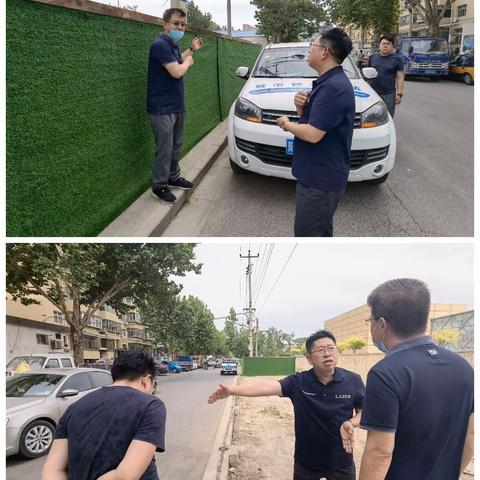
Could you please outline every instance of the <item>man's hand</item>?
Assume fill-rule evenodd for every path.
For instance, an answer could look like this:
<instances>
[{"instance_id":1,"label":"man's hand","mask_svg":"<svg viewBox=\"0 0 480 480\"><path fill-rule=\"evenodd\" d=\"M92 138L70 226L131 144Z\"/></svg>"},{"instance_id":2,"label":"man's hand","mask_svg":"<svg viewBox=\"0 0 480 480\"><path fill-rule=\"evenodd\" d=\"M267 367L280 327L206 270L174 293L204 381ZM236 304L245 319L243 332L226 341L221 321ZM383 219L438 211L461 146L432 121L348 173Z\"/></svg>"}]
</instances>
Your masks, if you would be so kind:
<instances>
[{"instance_id":1,"label":"man's hand","mask_svg":"<svg viewBox=\"0 0 480 480\"><path fill-rule=\"evenodd\" d=\"M193 41L192 40L191 48L194 53L202 48L204 43L202 38L200 37L195 37Z\"/></svg>"},{"instance_id":2,"label":"man's hand","mask_svg":"<svg viewBox=\"0 0 480 480\"><path fill-rule=\"evenodd\" d=\"M277 121L278 126L280 126L283 130L283 125L286 121L290 121L289 120L288 116L284 115L283 115L279 117L278 116L276 123Z\"/></svg>"},{"instance_id":3,"label":"man's hand","mask_svg":"<svg viewBox=\"0 0 480 480\"><path fill-rule=\"evenodd\" d=\"M353 449L355 441L354 438L354 428L351 422L348 420L341 425L340 429L340 433L345 451L350 454L353 453Z\"/></svg>"},{"instance_id":4,"label":"man's hand","mask_svg":"<svg viewBox=\"0 0 480 480\"><path fill-rule=\"evenodd\" d=\"M294 98L294 103L296 107L301 108L303 109L307 102L310 94L308 92L302 91L296 94Z\"/></svg>"},{"instance_id":5,"label":"man's hand","mask_svg":"<svg viewBox=\"0 0 480 480\"><path fill-rule=\"evenodd\" d=\"M208 403L211 404L218 400L224 399L231 395L232 395L230 388L224 385L220 384L220 387L211 394L208 399Z\"/></svg>"},{"instance_id":6,"label":"man's hand","mask_svg":"<svg viewBox=\"0 0 480 480\"><path fill-rule=\"evenodd\" d=\"M397 105L401 103L402 98L401 96L397 94L395 97L395 104Z\"/></svg>"}]
</instances>

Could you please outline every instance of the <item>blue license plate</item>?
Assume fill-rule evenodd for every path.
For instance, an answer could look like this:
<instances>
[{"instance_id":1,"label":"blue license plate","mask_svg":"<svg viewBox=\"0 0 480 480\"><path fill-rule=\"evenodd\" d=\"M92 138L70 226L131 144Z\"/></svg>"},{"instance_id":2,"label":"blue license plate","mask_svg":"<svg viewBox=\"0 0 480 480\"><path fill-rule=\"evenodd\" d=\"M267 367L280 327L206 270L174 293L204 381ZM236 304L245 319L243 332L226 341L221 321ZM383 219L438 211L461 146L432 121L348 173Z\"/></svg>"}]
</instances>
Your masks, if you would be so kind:
<instances>
[{"instance_id":1,"label":"blue license plate","mask_svg":"<svg viewBox=\"0 0 480 480\"><path fill-rule=\"evenodd\" d=\"M289 155L293 155L293 144L294 140L292 139L287 139L286 142L286 154Z\"/></svg>"},{"instance_id":2,"label":"blue license plate","mask_svg":"<svg viewBox=\"0 0 480 480\"><path fill-rule=\"evenodd\" d=\"M429 75L433 75L437 74L437 71L433 70L426 70L426 74Z\"/></svg>"}]
</instances>

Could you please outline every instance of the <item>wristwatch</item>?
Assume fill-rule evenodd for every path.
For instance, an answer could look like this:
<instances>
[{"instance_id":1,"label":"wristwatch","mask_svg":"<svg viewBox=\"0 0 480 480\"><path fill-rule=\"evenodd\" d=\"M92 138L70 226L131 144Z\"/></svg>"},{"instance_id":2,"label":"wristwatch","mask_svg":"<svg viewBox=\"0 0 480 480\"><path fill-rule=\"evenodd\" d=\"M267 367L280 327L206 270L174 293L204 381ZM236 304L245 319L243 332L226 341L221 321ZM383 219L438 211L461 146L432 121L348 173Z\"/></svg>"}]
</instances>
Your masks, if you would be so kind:
<instances>
[{"instance_id":1,"label":"wristwatch","mask_svg":"<svg viewBox=\"0 0 480 480\"><path fill-rule=\"evenodd\" d=\"M397 93L398 96L403 97L403 93Z\"/></svg>"},{"instance_id":2,"label":"wristwatch","mask_svg":"<svg viewBox=\"0 0 480 480\"><path fill-rule=\"evenodd\" d=\"M195 51L197 50L194 50L192 46L189 46L188 49L189 50L193 53L197 52Z\"/></svg>"}]
</instances>

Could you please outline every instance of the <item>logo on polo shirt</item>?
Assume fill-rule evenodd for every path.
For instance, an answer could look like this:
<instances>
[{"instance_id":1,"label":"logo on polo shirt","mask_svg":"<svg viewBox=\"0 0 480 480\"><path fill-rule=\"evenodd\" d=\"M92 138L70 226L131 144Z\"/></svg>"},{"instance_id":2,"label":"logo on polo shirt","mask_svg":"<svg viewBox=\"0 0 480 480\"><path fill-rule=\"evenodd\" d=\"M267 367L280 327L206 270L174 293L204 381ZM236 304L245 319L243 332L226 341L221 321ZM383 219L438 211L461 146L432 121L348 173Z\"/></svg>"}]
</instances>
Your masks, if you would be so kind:
<instances>
[{"instance_id":1,"label":"logo on polo shirt","mask_svg":"<svg viewBox=\"0 0 480 480\"><path fill-rule=\"evenodd\" d=\"M316 393L307 392L302 390L302 393L306 395L312 396L316 396Z\"/></svg>"},{"instance_id":2,"label":"logo on polo shirt","mask_svg":"<svg viewBox=\"0 0 480 480\"><path fill-rule=\"evenodd\" d=\"M430 348L432 349L427 349L428 354L432 357L436 357L438 354L438 350L434 349L436 348Z\"/></svg>"},{"instance_id":3,"label":"logo on polo shirt","mask_svg":"<svg viewBox=\"0 0 480 480\"><path fill-rule=\"evenodd\" d=\"M352 398L352 395L350 394L335 394L335 398L338 399L348 399Z\"/></svg>"}]
</instances>

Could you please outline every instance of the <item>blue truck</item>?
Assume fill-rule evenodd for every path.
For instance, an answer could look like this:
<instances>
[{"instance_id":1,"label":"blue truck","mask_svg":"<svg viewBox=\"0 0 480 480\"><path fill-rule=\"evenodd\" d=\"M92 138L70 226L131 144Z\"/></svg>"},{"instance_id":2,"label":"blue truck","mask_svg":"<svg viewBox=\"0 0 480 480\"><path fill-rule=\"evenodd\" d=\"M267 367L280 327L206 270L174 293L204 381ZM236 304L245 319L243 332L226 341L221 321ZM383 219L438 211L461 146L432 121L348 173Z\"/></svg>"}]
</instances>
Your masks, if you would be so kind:
<instances>
[{"instance_id":1,"label":"blue truck","mask_svg":"<svg viewBox=\"0 0 480 480\"><path fill-rule=\"evenodd\" d=\"M400 37L397 41L397 52L403 60L405 75L425 76L431 78L446 77L449 73L449 49L447 40L439 37Z\"/></svg>"}]
</instances>

